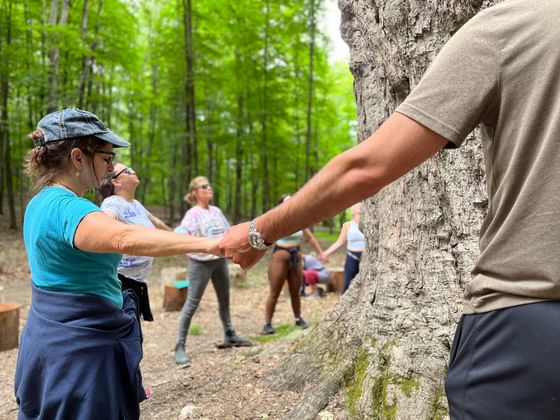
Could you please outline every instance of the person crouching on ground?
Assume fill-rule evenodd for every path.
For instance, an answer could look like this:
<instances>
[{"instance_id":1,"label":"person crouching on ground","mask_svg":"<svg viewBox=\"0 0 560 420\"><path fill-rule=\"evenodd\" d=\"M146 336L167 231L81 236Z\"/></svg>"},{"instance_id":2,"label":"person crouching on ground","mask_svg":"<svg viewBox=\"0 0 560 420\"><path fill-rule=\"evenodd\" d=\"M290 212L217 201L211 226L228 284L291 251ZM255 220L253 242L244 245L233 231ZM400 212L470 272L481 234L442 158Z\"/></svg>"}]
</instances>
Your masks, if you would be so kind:
<instances>
[{"instance_id":1,"label":"person crouching on ground","mask_svg":"<svg viewBox=\"0 0 560 420\"><path fill-rule=\"evenodd\" d=\"M317 284L328 284L331 279L331 273L318 259L311 255L303 255L303 263L304 279L302 287L302 295L309 299L313 299L321 297L322 293L322 289ZM309 293L305 294L305 286L309 286Z\"/></svg>"},{"instance_id":2,"label":"person crouching on ground","mask_svg":"<svg viewBox=\"0 0 560 420\"><path fill-rule=\"evenodd\" d=\"M150 228L156 228L167 231L172 231L167 225L148 211L140 202L135 199L135 193L140 181L135 171L118 162L114 167L113 172L104 178L99 189L104 199L101 205L101 209L110 216L124 223L143 226ZM153 316L151 311L148 290L147 278L152 269L153 257L143 256L123 255L118 267L118 275L122 285L122 290L130 289L137 295L139 302L139 311L145 321L153 321Z\"/></svg>"}]
</instances>

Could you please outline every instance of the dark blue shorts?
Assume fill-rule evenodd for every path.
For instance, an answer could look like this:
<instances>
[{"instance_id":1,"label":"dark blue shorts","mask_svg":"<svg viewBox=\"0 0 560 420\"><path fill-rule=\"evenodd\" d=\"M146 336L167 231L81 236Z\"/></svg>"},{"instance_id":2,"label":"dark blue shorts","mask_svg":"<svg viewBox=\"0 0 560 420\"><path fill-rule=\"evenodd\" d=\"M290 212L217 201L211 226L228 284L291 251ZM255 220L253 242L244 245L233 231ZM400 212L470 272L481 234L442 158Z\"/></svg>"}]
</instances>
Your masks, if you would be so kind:
<instances>
[{"instance_id":1,"label":"dark blue shorts","mask_svg":"<svg viewBox=\"0 0 560 420\"><path fill-rule=\"evenodd\" d=\"M445 386L452 420L560 420L560 301L551 301L524 305L478 314L464 315L459 323L451 351L449 370Z\"/></svg>"}]
</instances>

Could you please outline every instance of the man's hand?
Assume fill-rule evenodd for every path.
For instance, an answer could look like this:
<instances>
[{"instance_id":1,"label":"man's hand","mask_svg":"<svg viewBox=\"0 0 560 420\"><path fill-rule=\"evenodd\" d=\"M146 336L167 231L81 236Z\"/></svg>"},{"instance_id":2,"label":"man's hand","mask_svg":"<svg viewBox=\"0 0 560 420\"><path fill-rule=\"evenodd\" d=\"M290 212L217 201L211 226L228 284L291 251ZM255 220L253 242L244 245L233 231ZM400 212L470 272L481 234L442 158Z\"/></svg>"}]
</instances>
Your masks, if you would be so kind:
<instances>
[{"instance_id":1,"label":"man's hand","mask_svg":"<svg viewBox=\"0 0 560 420\"><path fill-rule=\"evenodd\" d=\"M220 243L220 248L226 257L238 264L244 269L248 269L258 262L262 258L266 251L257 250L249 244L248 239L249 221L232 227L228 229Z\"/></svg>"}]
</instances>

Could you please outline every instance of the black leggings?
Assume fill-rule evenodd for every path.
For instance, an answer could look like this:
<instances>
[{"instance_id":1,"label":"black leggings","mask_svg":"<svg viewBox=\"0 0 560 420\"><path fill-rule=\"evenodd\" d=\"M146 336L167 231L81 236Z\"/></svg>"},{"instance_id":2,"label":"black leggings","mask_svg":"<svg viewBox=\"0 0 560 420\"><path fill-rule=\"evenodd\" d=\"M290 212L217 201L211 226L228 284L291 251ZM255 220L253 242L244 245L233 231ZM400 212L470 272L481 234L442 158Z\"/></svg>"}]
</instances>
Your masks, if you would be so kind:
<instances>
[{"instance_id":1,"label":"black leggings","mask_svg":"<svg viewBox=\"0 0 560 420\"><path fill-rule=\"evenodd\" d=\"M359 269L362 252L347 251L347 254L344 269L344 282L343 293L348 289L353 279L359 271Z\"/></svg>"},{"instance_id":2,"label":"black leggings","mask_svg":"<svg viewBox=\"0 0 560 420\"><path fill-rule=\"evenodd\" d=\"M152 321L154 320L150 305L148 290L148 286L146 283L137 281L129 278L121 274L118 274L118 277L121 281L121 287L122 291L131 290L137 296L138 300L138 306L139 312L144 320L145 321Z\"/></svg>"}]
</instances>

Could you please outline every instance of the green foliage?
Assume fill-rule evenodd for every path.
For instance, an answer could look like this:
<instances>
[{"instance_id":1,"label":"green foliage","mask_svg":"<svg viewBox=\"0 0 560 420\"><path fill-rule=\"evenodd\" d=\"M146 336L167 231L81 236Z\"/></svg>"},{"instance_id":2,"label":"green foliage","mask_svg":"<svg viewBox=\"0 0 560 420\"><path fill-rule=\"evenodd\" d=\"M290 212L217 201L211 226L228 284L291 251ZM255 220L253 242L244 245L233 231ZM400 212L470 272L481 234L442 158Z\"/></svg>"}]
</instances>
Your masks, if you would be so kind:
<instances>
[{"instance_id":1,"label":"green foliage","mask_svg":"<svg viewBox=\"0 0 560 420\"><path fill-rule=\"evenodd\" d=\"M334 242L338 239L339 233L339 231L333 231L332 233L328 231L322 230L315 230L313 233L316 238L322 243L326 243L329 244Z\"/></svg>"},{"instance_id":2,"label":"green foliage","mask_svg":"<svg viewBox=\"0 0 560 420\"><path fill-rule=\"evenodd\" d=\"M311 23L310 0L294 0L288 3L276 0L192 1L192 40L185 35L183 2L175 0L87 0L70 1L67 22L61 22L63 2L59 2L56 22L49 22L51 0L40 2L7 0L0 3L0 75L8 76L9 90L7 103L12 169L21 203L27 198L30 186L22 171L24 157L31 144L25 137L49 109L77 106L95 112L117 133L131 141L133 147L119 152L119 159L134 167L142 179L138 197L149 205L159 205L167 208L167 218L177 220L185 209L183 199L190 177L201 174L208 176L215 187L215 202L236 222L253 216L273 205L279 195L295 191L305 183L304 165L308 160L312 174L335 155L356 143L354 102L351 76L346 63L330 65L327 59L328 42L317 26L313 57L312 106L309 110L310 33ZM195 114L194 138L189 139L186 45L193 50L193 83ZM320 10L324 0L314 0L316 9ZM11 32L11 44L7 43L8 22Z\"/></svg>"},{"instance_id":3,"label":"green foliage","mask_svg":"<svg viewBox=\"0 0 560 420\"><path fill-rule=\"evenodd\" d=\"M197 324L191 324L189 330L189 335L196 336L201 335L203 332L203 327Z\"/></svg>"},{"instance_id":4,"label":"green foliage","mask_svg":"<svg viewBox=\"0 0 560 420\"><path fill-rule=\"evenodd\" d=\"M266 343L274 341L284 337L289 336L295 340L301 335L301 330L293 324L281 324L275 327L276 331L274 334L262 335L251 337L251 339L260 343Z\"/></svg>"}]
</instances>

